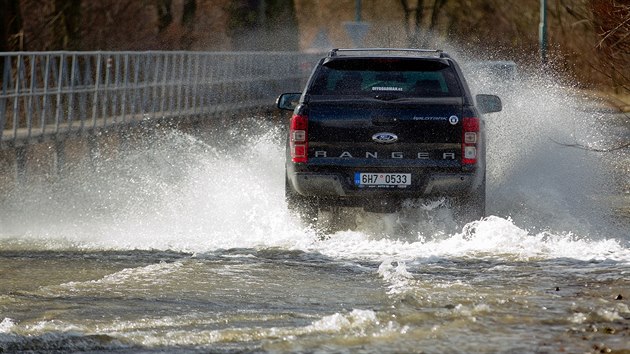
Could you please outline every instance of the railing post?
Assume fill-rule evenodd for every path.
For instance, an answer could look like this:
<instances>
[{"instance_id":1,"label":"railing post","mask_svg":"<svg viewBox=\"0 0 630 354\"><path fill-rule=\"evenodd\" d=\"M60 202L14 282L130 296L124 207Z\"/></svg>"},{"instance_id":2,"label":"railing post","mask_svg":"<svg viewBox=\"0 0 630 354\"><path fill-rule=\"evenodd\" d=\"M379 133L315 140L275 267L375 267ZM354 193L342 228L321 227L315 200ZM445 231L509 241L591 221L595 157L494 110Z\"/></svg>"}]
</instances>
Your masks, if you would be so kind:
<instances>
[{"instance_id":1,"label":"railing post","mask_svg":"<svg viewBox=\"0 0 630 354\"><path fill-rule=\"evenodd\" d=\"M177 99L177 113L178 115L182 113L182 103L183 87L184 67L184 61L185 57L183 53L181 53L179 57L179 61L180 69L179 76L177 82L178 82Z\"/></svg>"},{"instance_id":2,"label":"railing post","mask_svg":"<svg viewBox=\"0 0 630 354\"><path fill-rule=\"evenodd\" d=\"M105 68L104 89L105 87L102 97L102 111L101 118L103 121L103 127L107 127L109 123L108 122L109 114L108 109L110 92L111 94L110 87L110 71L113 64L113 61L110 53L106 53L106 58L104 64Z\"/></svg>"},{"instance_id":3,"label":"railing post","mask_svg":"<svg viewBox=\"0 0 630 354\"><path fill-rule=\"evenodd\" d=\"M113 72L113 79L112 83L113 85L113 89L109 91L112 92L111 103L111 108L110 112L112 120L111 119L112 124L116 124L120 122L117 116L119 111L118 107L118 97L120 90L120 77L119 72L120 62L120 58L119 54L113 53L110 55L110 59L113 56L111 69Z\"/></svg>"},{"instance_id":4,"label":"railing post","mask_svg":"<svg viewBox=\"0 0 630 354\"><path fill-rule=\"evenodd\" d=\"M168 89L167 84L168 72L169 56L166 54L162 54L163 56L162 80L161 87L160 103L160 107L159 109L162 115L165 115L165 104L168 94L167 96Z\"/></svg>"},{"instance_id":5,"label":"railing post","mask_svg":"<svg viewBox=\"0 0 630 354\"><path fill-rule=\"evenodd\" d=\"M192 61L193 55L189 54L185 56L186 69L185 70L184 94L183 99L184 100L183 105L183 110L184 114L188 115L189 111L189 104L191 97L191 90L192 72L194 68L192 65ZM184 79L182 76L182 80Z\"/></svg>"},{"instance_id":6,"label":"railing post","mask_svg":"<svg viewBox=\"0 0 630 354\"><path fill-rule=\"evenodd\" d=\"M30 78L29 92L29 96L27 104L27 111L28 133L29 138L32 134L33 116L33 109L32 111L33 103L33 98L35 94L36 70L36 59L35 55L32 55L30 61L31 68L30 73L31 77Z\"/></svg>"},{"instance_id":7,"label":"railing post","mask_svg":"<svg viewBox=\"0 0 630 354\"><path fill-rule=\"evenodd\" d=\"M202 62L202 72L200 82L201 80L201 91L199 99L200 102L199 105L202 109L197 113L206 113L209 111L206 107L207 96L209 92L208 91L208 77L209 67L209 61L213 58L208 54L204 54Z\"/></svg>"},{"instance_id":8,"label":"railing post","mask_svg":"<svg viewBox=\"0 0 630 354\"><path fill-rule=\"evenodd\" d=\"M164 112L160 109L157 100L159 96L158 91L159 84L160 66L160 62L163 56L160 55L156 55L153 65L154 66L152 78L151 83L151 109L154 114L160 116L164 116Z\"/></svg>"},{"instance_id":9,"label":"railing post","mask_svg":"<svg viewBox=\"0 0 630 354\"><path fill-rule=\"evenodd\" d=\"M152 112L147 112L149 107L148 102L149 98L148 96L150 91L148 86L150 83L149 79L148 81L149 64L153 54L149 54L142 57L143 61L141 68L142 73L142 77L141 84L142 90L141 101L142 113L144 117L153 118L156 116L149 113Z\"/></svg>"},{"instance_id":10,"label":"railing post","mask_svg":"<svg viewBox=\"0 0 630 354\"><path fill-rule=\"evenodd\" d=\"M121 99L121 123L126 123L126 119L127 109L126 110L127 102L127 97L130 91L129 86L129 53L125 53L124 57L123 72L123 87L122 91L123 93Z\"/></svg>"},{"instance_id":11,"label":"railing post","mask_svg":"<svg viewBox=\"0 0 630 354\"><path fill-rule=\"evenodd\" d=\"M4 57L2 89L2 98L0 98L0 143L2 140L6 122L6 110L7 100L6 96L8 89L8 83L10 76L10 57L8 55Z\"/></svg>"},{"instance_id":12,"label":"railing post","mask_svg":"<svg viewBox=\"0 0 630 354\"><path fill-rule=\"evenodd\" d=\"M79 131L83 132L85 128L87 120L89 119L89 108L90 110L89 101L90 97L88 87L88 83L91 82L92 75L91 64L91 55L83 55L83 65L85 69L81 70L81 60L79 60L78 71L78 82L82 89L78 96L79 104L79 111L78 113L80 122L79 123Z\"/></svg>"},{"instance_id":13,"label":"railing post","mask_svg":"<svg viewBox=\"0 0 630 354\"><path fill-rule=\"evenodd\" d=\"M92 129L96 128L97 122L97 113L98 107L99 101L98 103L100 85L101 67L102 53L99 52L97 56L96 71L95 75L93 103L92 110Z\"/></svg>"},{"instance_id":14,"label":"railing post","mask_svg":"<svg viewBox=\"0 0 630 354\"><path fill-rule=\"evenodd\" d=\"M63 120L63 100L62 95L64 79L65 71L65 62L66 58L64 53L61 53L59 58L58 77L56 99L57 105L55 115L55 123L54 121L55 129L55 134L58 134L60 131L60 126Z\"/></svg>"},{"instance_id":15,"label":"railing post","mask_svg":"<svg viewBox=\"0 0 630 354\"><path fill-rule=\"evenodd\" d=\"M15 87L14 89L15 95L13 103L13 133L14 139L17 138L19 125L19 105L21 82L20 77L21 79L21 70L23 70L22 55L18 54L17 56L16 71Z\"/></svg>"},{"instance_id":16,"label":"railing post","mask_svg":"<svg viewBox=\"0 0 630 354\"><path fill-rule=\"evenodd\" d=\"M170 68L165 72L170 73L170 81L168 81L168 88L167 92L168 100L168 112L173 112L174 102L175 90L173 80L174 82L175 75L174 73L176 65L175 64L176 62L174 54L166 54L170 64Z\"/></svg>"},{"instance_id":17,"label":"railing post","mask_svg":"<svg viewBox=\"0 0 630 354\"><path fill-rule=\"evenodd\" d=\"M41 136L44 136L46 132L46 116L48 112L49 105L48 88L49 84L50 68L50 54L46 54L46 59L44 73L44 87L42 91L43 96L42 109L40 118L40 122Z\"/></svg>"},{"instance_id":18,"label":"railing post","mask_svg":"<svg viewBox=\"0 0 630 354\"><path fill-rule=\"evenodd\" d=\"M141 114L140 110L137 107L139 103L140 98L139 93L139 59L137 55L133 57L133 77L134 75L133 84L133 97L131 101L130 112L131 115L134 116Z\"/></svg>"},{"instance_id":19,"label":"railing post","mask_svg":"<svg viewBox=\"0 0 630 354\"><path fill-rule=\"evenodd\" d=\"M71 130L75 116L74 108L75 86L77 66L77 55L75 52L72 56L71 72L70 77L70 86L68 104L67 123L68 121L68 130Z\"/></svg>"},{"instance_id":20,"label":"railing post","mask_svg":"<svg viewBox=\"0 0 630 354\"><path fill-rule=\"evenodd\" d=\"M197 116L198 112L197 101L198 92L199 76L201 55L197 53L194 56L195 60L194 69L192 88L191 96L192 98L191 102L192 108L192 113Z\"/></svg>"}]
</instances>

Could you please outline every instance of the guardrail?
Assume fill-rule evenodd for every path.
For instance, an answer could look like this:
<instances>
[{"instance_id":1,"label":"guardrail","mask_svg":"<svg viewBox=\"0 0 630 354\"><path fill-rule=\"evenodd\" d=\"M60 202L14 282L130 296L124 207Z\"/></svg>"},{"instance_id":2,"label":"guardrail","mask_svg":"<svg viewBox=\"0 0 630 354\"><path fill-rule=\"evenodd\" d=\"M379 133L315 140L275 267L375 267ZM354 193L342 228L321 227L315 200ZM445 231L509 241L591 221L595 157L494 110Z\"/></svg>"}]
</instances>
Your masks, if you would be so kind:
<instances>
[{"instance_id":1,"label":"guardrail","mask_svg":"<svg viewBox=\"0 0 630 354\"><path fill-rule=\"evenodd\" d=\"M292 52L171 52L159 51L137 52L99 52L26 52L0 53L1 76L0 89L0 148L15 147L48 139L61 140L69 135L159 119L180 119L192 116L204 118L246 109L253 110L272 107L277 94L284 91L300 91L306 78L321 55Z\"/></svg>"}]
</instances>

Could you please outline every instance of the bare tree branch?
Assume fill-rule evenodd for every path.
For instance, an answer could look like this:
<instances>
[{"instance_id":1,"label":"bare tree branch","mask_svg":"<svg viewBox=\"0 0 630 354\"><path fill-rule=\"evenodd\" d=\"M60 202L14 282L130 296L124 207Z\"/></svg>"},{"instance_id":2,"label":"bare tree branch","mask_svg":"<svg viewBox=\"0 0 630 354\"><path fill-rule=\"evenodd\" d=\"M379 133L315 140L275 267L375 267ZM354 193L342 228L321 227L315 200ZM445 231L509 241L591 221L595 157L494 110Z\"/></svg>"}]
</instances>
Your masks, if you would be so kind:
<instances>
[{"instance_id":1,"label":"bare tree branch","mask_svg":"<svg viewBox=\"0 0 630 354\"><path fill-rule=\"evenodd\" d=\"M597 46L597 47L601 47L603 42L605 42L608 38L616 33L619 29L625 25L625 24L630 23L630 17L629 17L624 20L624 21L620 23L614 28L608 31L607 32L600 41Z\"/></svg>"}]
</instances>

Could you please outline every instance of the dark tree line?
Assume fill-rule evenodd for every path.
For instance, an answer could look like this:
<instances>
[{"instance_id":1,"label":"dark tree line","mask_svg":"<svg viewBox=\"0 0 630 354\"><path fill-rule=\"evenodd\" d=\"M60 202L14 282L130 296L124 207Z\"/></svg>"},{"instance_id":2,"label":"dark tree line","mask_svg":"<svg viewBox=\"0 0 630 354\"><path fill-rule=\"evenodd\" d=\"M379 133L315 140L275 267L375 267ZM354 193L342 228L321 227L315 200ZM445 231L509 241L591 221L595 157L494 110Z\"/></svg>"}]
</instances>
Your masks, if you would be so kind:
<instances>
[{"instance_id":1,"label":"dark tree line","mask_svg":"<svg viewBox=\"0 0 630 354\"><path fill-rule=\"evenodd\" d=\"M0 51L77 50L101 50L198 49L216 46L222 49L275 50L297 50L297 32L293 0L216 0L212 1L192 0L82 0L0 0ZM231 42L226 48L225 41Z\"/></svg>"},{"instance_id":2,"label":"dark tree line","mask_svg":"<svg viewBox=\"0 0 630 354\"><path fill-rule=\"evenodd\" d=\"M301 16L301 27L312 13L296 14L296 4L299 0L27 0L0 0L0 51L89 50L298 50L297 16ZM535 58L538 9L534 0L522 1L486 0L389 0L392 6L391 20L398 24L404 23L404 32L409 46L431 47L431 41L439 36L448 36L449 40L462 45L509 52L522 51ZM553 27L551 42L555 43L553 60L568 71L572 71L593 82L599 82L626 92L630 91L630 5L627 0L553 0L548 5ZM345 11L350 19L354 11L354 1L343 2L302 0L302 7L312 11L320 11L323 16L338 15ZM327 9L317 9L320 3L326 3Z\"/></svg>"}]
</instances>

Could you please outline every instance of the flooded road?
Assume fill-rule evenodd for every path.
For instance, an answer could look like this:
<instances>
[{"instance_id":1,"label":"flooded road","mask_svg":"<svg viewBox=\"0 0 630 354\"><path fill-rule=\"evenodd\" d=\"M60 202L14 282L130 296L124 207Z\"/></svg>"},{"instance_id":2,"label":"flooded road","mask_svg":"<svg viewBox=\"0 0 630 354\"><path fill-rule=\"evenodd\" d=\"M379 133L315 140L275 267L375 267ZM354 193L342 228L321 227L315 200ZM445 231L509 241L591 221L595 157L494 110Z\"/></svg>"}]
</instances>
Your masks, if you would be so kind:
<instances>
[{"instance_id":1,"label":"flooded road","mask_svg":"<svg viewBox=\"0 0 630 354\"><path fill-rule=\"evenodd\" d=\"M576 143L600 146L615 142L606 137L627 138L627 125L607 124L611 112L582 108L581 99L553 84L539 83L503 89L504 113L488 116L489 154L488 218L455 229L449 207L439 201L422 201L398 214L353 213L355 227L325 235L299 224L284 205L283 175L284 152L282 131L256 117L226 131L211 131L200 138L169 128L123 156L99 160L98 167L75 165L63 178L47 177L22 186L3 197L0 209L0 352L66 352L369 353L576 353L629 352L630 344L630 222L612 201L626 193L628 152L597 153L559 145Z\"/></svg>"},{"instance_id":2,"label":"flooded road","mask_svg":"<svg viewBox=\"0 0 630 354\"><path fill-rule=\"evenodd\" d=\"M395 353L410 352L589 352L595 345L613 348L628 348L628 301L614 299L630 288L627 261L541 257L527 258L511 255L496 256L483 252L471 252L466 255L410 256L425 252L428 245L395 243L372 241L374 248L388 248L390 254L343 258L314 251L293 251L281 248L239 249L192 254L153 251L55 252L2 252L2 273L10 272L13 282L9 287L3 278L2 312L5 317L1 325L1 348L8 352L15 350L60 350L67 351L110 350L158 352L188 351L237 352L345 352ZM368 246L366 241L347 235L351 240L331 242L321 248ZM608 245L608 252L614 252L615 245Z\"/></svg>"}]
</instances>

